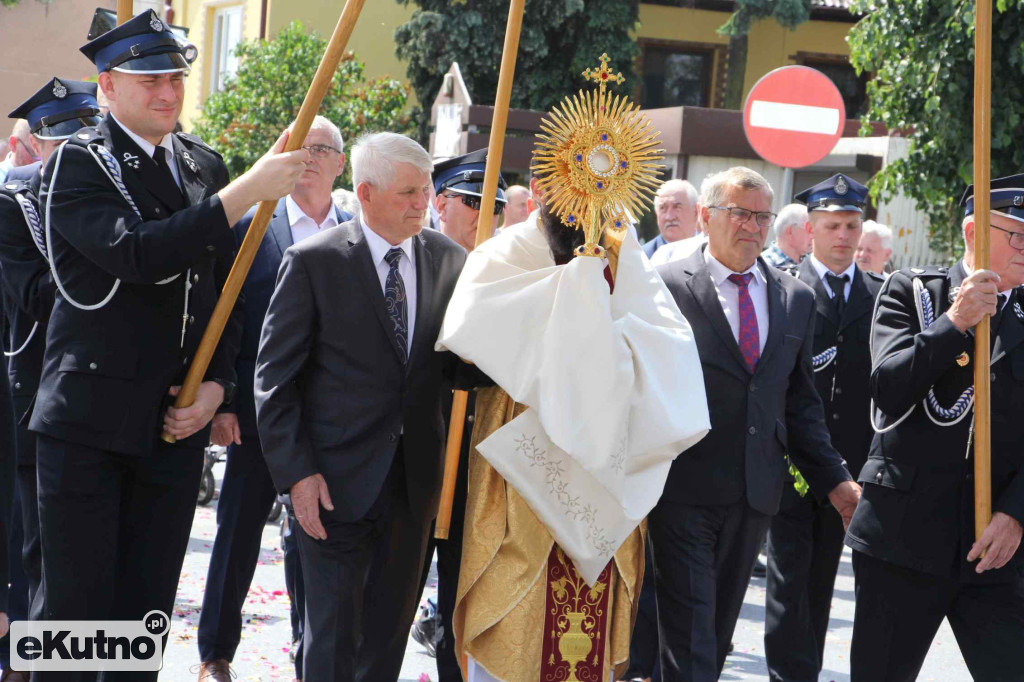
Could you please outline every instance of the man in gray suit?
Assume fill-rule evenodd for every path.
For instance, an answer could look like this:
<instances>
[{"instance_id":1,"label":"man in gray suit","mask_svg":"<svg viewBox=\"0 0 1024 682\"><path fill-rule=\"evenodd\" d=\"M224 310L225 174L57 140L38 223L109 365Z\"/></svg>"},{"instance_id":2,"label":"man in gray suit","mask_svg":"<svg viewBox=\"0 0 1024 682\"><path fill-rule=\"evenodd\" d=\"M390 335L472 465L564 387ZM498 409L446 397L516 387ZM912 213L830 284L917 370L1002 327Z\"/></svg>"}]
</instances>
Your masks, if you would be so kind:
<instances>
[{"instance_id":1,"label":"man in gray suit","mask_svg":"<svg viewBox=\"0 0 1024 682\"><path fill-rule=\"evenodd\" d=\"M661 499L648 519L656 569L662 680L700 682L719 679L758 549L762 544L771 516L777 512L787 471L786 452L804 475L817 499L828 498L847 524L856 506L860 491L829 439L821 401L815 389L811 361L815 308L815 294L806 284L765 264L759 256L772 221L772 189L759 174L738 166L710 177L703 183L699 210L709 243L690 256L657 268L693 330L702 364L712 427L710 435L674 461Z\"/></svg>"},{"instance_id":2,"label":"man in gray suit","mask_svg":"<svg viewBox=\"0 0 1024 682\"><path fill-rule=\"evenodd\" d=\"M441 406L444 373L455 357L432 350L448 303L467 253L441 233L421 229L429 200L431 160L424 148L399 134L379 133L362 138L352 150L353 179L363 212L355 219L287 249L262 331L255 382L258 429L275 488L289 493L300 527L298 539L306 597L303 680L397 681L417 601L417 587L429 528L438 507L444 434Z\"/></svg>"}]
</instances>

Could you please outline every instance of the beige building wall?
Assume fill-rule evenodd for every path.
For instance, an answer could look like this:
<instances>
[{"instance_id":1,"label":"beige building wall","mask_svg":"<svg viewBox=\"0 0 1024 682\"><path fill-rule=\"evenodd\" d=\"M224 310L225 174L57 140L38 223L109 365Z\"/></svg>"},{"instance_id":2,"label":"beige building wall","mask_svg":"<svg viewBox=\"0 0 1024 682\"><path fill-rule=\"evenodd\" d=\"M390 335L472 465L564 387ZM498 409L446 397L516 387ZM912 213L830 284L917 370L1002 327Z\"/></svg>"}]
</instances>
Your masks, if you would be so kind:
<instances>
[{"instance_id":1,"label":"beige building wall","mask_svg":"<svg viewBox=\"0 0 1024 682\"><path fill-rule=\"evenodd\" d=\"M243 6L243 39L250 40L259 37L262 0L173 0L175 23L190 27L190 39L199 49L199 57L187 82L182 124L188 130L191 119L199 114L202 103L209 94L211 78L208 55L212 54L214 17L217 10L232 6ZM394 0L370 0L365 5L347 48L366 64L366 77L388 76L405 81L405 65L395 57L394 30L411 16L414 8L400 5ZM341 4L307 0L266 0L266 37L271 38L293 21L300 20L307 29L315 31L325 38L329 38L335 28L341 9Z\"/></svg>"},{"instance_id":2,"label":"beige building wall","mask_svg":"<svg viewBox=\"0 0 1024 682\"><path fill-rule=\"evenodd\" d=\"M96 7L116 8L116 0L54 0L46 4L31 0L23 0L13 7L0 7L0 137L7 138L13 123L6 119L7 114L34 93L54 75L72 80L88 80L96 77L95 67L78 50L84 43Z\"/></svg>"}]
</instances>

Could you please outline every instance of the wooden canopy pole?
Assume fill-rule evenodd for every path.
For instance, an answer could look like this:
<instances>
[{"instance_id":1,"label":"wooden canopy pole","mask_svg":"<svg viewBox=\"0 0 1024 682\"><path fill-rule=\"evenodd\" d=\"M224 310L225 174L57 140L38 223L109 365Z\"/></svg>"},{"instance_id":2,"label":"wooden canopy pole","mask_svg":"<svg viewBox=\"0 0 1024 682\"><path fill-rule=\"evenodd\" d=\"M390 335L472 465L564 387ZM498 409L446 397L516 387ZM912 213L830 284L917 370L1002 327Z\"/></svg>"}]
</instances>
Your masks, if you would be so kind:
<instances>
[{"instance_id":1,"label":"wooden canopy pole","mask_svg":"<svg viewBox=\"0 0 1024 682\"><path fill-rule=\"evenodd\" d=\"M976 29L975 42L974 113L974 228L973 249L975 270L990 268L990 180L992 0L977 0L975 14ZM976 539L979 539L991 520L991 431L990 398L990 330L989 317L985 316L975 328L974 485Z\"/></svg>"},{"instance_id":2,"label":"wooden canopy pole","mask_svg":"<svg viewBox=\"0 0 1024 682\"><path fill-rule=\"evenodd\" d=\"M477 247L492 236L493 212L503 151L511 92L524 10L525 0L511 0L503 50L489 140L484 182L475 243ZM435 537L440 540L448 538L469 392L457 389L454 394L446 448L443 483L439 510L435 525Z\"/></svg>"},{"instance_id":3,"label":"wooden canopy pole","mask_svg":"<svg viewBox=\"0 0 1024 682\"><path fill-rule=\"evenodd\" d=\"M133 0L117 0L117 24L120 25L126 22L133 17Z\"/></svg>"},{"instance_id":4,"label":"wooden canopy pole","mask_svg":"<svg viewBox=\"0 0 1024 682\"><path fill-rule=\"evenodd\" d=\"M262 201L259 205L202 338L175 404L177 408L192 406L198 390L259 247L278 201ZM291 152L301 148L315 116L331 84L333 76L342 57L365 0L347 0L333 34L292 127L284 152ZM174 437L165 432L161 435L166 442L175 442Z\"/></svg>"}]
</instances>

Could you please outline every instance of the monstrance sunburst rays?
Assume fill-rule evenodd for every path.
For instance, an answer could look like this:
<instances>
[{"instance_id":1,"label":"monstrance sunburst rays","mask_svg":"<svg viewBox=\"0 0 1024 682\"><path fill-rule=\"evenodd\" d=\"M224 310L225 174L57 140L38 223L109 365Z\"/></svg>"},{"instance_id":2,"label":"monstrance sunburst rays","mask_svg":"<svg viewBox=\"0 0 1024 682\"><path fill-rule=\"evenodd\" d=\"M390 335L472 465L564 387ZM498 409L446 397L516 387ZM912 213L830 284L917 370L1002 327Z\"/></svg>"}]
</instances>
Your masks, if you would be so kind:
<instances>
[{"instance_id":1,"label":"monstrance sunburst rays","mask_svg":"<svg viewBox=\"0 0 1024 682\"><path fill-rule=\"evenodd\" d=\"M629 216L637 218L645 212L656 189L661 183L657 176L663 151L655 148L660 144L659 132L652 129L650 121L628 97L610 94L606 89L608 82L622 83L625 78L608 70L608 54L601 54L601 66L597 70L588 69L581 75L599 84L596 89L567 97L543 119L531 169L539 176L539 187L553 212L565 226L584 230L587 244L577 249L577 255L604 257L604 249L598 244L604 229L625 229Z\"/></svg>"}]
</instances>

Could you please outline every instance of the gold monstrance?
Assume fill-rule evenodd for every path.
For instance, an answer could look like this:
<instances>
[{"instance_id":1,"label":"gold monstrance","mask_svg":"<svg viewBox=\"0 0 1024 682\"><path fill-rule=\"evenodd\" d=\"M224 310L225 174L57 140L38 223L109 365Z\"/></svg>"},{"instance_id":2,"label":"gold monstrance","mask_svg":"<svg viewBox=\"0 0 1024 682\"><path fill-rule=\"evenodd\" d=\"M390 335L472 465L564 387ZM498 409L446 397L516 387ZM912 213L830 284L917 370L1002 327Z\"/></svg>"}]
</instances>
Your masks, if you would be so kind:
<instances>
[{"instance_id":1,"label":"gold monstrance","mask_svg":"<svg viewBox=\"0 0 1024 682\"><path fill-rule=\"evenodd\" d=\"M596 89L565 98L542 122L532 170L540 177L539 186L552 212L568 227L583 229L587 242L576 250L576 256L605 257L605 249L598 244L605 229L620 230L627 226L630 217L637 218L644 213L660 181L657 176L663 150L654 148L660 143L657 131L652 130L650 121L628 97L610 94L606 89L610 80L619 85L625 80L621 73L614 74L609 70L607 54L601 54L601 66L595 70L588 68L582 75L598 84Z\"/></svg>"}]
</instances>

